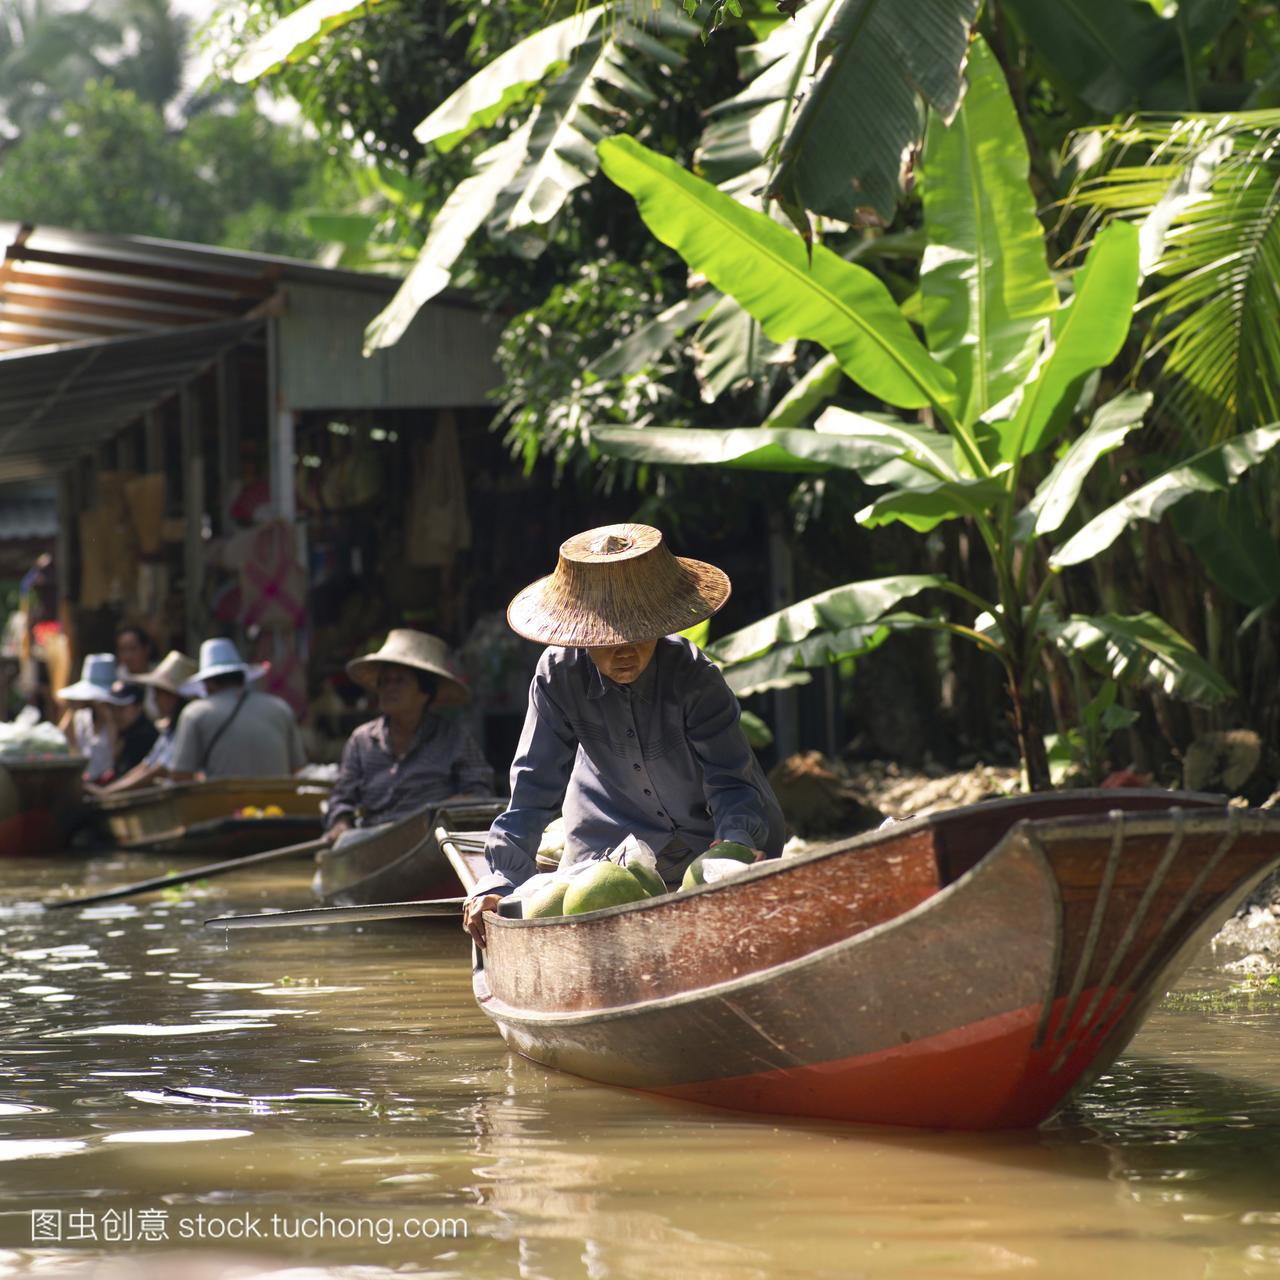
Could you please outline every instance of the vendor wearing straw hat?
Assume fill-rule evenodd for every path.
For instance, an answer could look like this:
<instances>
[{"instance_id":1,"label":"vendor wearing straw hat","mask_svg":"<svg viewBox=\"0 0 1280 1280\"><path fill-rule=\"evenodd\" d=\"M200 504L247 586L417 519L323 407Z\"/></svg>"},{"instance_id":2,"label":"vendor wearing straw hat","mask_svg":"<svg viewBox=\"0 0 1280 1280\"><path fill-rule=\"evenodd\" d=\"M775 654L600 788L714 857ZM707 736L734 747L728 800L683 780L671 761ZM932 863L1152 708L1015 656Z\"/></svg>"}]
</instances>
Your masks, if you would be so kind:
<instances>
[{"instance_id":1,"label":"vendor wearing straw hat","mask_svg":"<svg viewBox=\"0 0 1280 1280\"><path fill-rule=\"evenodd\" d=\"M275 777L291 775L307 763L294 712L283 699L251 689L251 683L266 673L266 664L244 663L233 641L226 637L205 640L200 647L199 668L191 680L203 686L204 697L185 708L178 720L170 775L179 782L196 777Z\"/></svg>"},{"instance_id":2,"label":"vendor wearing straw hat","mask_svg":"<svg viewBox=\"0 0 1280 1280\"><path fill-rule=\"evenodd\" d=\"M201 690L193 681L197 668L197 662L174 649L166 655L151 673L132 675L131 683L149 688L153 693L158 713L156 724L159 734L150 750L140 763L104 788L102 793L107 794L144 787L167 777L172 766L178 718L188 700L200 696Z\"/></svg>"},{"instance_id":3,"label":"vendor wearing straw hat","mask_svg":"<svg viewBox=\"0 0 1280 1280\"><path fill-rule=\"evenodd\" d=\"M333 841L356 824L373 825L396 820L426 806L460 795L492 796L493 772L464 724L432 714L435 707L466 703L470 693L450 664L444 641L414 629L392 629L380 649L347 664L352 679L377 696L381 716L355 729L344 748L339 774L331 794L326 818L327 836Z\"/></svg>"},{"instance_id":4,"label":"vendor wearing straw hat","mask_svg":"<svg viewBox=\"0 0 1280 1280\"><path fill-rule=\"evenodd\" d=\"M674 635L719 611L731 593L728 577L714 565L672 555L658 530L633 523L592 529L562 543L555 572L524 589L508 606L508 622L519 635L546 644L531 685L527 715L511 773L511 802L491 827L485 850L492 873L477 885L466 907L463 926L483 945L483 913L536 871L535 854L543 828L557 812L564 811L567 863L609 849L631 833L654 848L663 880L676 885L689 861L719 841L736 841L767 857L780 855L785 827L779 806L740 726L740 708L718 669L691 642Z\"/></svg>"}]
</instances>

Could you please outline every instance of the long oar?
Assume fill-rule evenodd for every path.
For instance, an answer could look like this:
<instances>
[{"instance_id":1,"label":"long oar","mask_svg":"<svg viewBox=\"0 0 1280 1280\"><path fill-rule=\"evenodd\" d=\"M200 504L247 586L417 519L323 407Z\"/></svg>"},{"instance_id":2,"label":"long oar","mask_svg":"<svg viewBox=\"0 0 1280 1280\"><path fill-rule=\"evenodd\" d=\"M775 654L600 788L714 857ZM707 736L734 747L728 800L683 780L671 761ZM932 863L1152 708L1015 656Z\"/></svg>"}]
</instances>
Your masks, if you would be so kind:
<instances>
[{"instance_id":1,"label":"long oar","mask_svg":"<svg viewBox=\"0 0 1280 1280\"><path fill-rule=\"evenodd\" d=\"M45 900L42 905L49 910L86 906L151 892L197 880L210 878L243 868L293 856L300 856L318 851L329 843L322 837L305 842L200 867L194 869L137 882L97 894L67 899Z\"/></svg>"},{"instance_id":2,"label":"long oar","mask_svg":"<svg viewBox=\"0 0 1280 1280\"><path fill-rule=\"evenodd\" d=\"M452 898L377 904L362 906L337 906L219 917L205 920L206 927L220 927L229 929L280 928L308 925L339 924L426 917L457 917L461 915L466 898Z\"/></svg>"}]
</instances>

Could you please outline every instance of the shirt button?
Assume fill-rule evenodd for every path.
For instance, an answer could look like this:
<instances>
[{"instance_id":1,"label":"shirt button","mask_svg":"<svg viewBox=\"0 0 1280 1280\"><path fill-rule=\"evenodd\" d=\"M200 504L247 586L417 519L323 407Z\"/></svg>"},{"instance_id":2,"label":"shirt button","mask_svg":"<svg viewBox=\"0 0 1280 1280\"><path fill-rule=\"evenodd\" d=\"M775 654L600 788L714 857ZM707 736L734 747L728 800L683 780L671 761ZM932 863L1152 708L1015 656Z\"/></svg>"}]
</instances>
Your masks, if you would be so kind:
<instances>
[{"instance_id":1,"label":"shirt button","mask_svg":"<svg viewBox=\"0 0 1280 1280\"><path fill-rule=\"evenodd\" d=\"M633 769L638 772L641 771L641 766L638 762L633 764Z\"/></svg>"},{"instance_id":2,"label":"shirt button","mask_svg":"<svg viewBox=\"0 0 1280 1280\"><path fill-rule=\"evenodd\" d=\"M635 731L629 728L626 732L626 736L630 738L635 738Z\"/></svg>"},{"instance_id":3,"label":"shirt button","mask_svg":"<svg viewBox=\"0 0 1280 1280\"><path fill-rule=\"evenodd\" d=\"M644 789L644 794L647 796L651 796L652 792L649 788Z\"/></svg>"},{"instance_id":4,"label":"shirt button","mask_svg":"<svg viewBox=\"0 0 1280 1280\"><path fill-rule=\"evenodd\" d=\"M663 811L659 810L660 811L656 811L656 815L660 818L665 816Z\"/></svg>"}]
</instances>

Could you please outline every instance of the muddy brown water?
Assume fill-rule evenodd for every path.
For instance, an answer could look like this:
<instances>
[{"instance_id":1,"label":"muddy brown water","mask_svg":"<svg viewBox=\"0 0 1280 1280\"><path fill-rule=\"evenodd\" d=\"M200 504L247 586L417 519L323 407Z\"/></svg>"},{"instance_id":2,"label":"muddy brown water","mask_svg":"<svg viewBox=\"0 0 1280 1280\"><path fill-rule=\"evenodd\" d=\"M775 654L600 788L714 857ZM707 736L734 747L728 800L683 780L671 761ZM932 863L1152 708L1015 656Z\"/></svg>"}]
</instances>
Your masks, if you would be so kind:
<instances>
[{"instance_id":1,"label":"muddy brown water","mask_svg":"<svg viewBox=\"0 0 1280 1280\"><path fill-rule=\"evenodd\" d=\"M323 1280L351 1277L693 1278L1038 1276L1218 1277L1280 1276L1280 989L1259 981L1248 991L1207 952L1112 1072L1043 1130L1011 1135L940 1134L759 1118L677 1104L552 1073L509 1053L471 1000L468 943L453 923L223 934L201 927L209 915L309 903L303 864L264 867L157 898L47 915L12 907L67 885L91 890L164 872L165 860L109 855L79 862L9 861L0 874L0 1026L0 1275L77 1273L95 1260L127 1256L154 1275L194 1276L174 1252L198 1248L213 1274Z\"/></svg>"}]
</instances>

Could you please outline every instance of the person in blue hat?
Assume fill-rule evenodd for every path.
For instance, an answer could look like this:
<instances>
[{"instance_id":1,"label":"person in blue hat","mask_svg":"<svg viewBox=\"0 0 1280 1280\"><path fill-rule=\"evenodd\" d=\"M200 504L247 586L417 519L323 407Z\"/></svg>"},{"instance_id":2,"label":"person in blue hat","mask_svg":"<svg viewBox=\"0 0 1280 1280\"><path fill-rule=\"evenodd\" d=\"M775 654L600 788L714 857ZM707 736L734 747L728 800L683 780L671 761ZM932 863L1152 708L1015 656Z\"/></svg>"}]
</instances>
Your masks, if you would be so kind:
<instances>
[{"instance_id":1,"label":"person in blue hat","mask_svg":"<svg viewBox=\"0 0 1280 1280\"><path fill-rule=\"evenodd\" d=\"M297 722L289 705L278 697L252 689L252 685L267 669L265 664L244 663L232 639L214 638L201 643L199 667L191 683L202 685L206 696L186 706L179 716L170 771L174 781L232 776L245 777L285 777L301 769L307 762Z\"/></svg>"}]
</instances>

